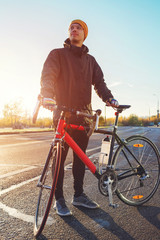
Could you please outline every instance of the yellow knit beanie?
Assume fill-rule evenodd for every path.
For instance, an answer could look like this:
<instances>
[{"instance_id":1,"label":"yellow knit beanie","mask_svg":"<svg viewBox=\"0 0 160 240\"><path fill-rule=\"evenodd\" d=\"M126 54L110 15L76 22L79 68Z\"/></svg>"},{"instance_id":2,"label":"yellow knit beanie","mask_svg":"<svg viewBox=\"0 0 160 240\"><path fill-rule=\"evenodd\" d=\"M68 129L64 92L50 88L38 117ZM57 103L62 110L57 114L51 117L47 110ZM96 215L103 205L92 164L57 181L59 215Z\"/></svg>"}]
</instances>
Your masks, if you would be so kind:
<instances>
[{"instance_id":1,"label":"yellow knit beanie","mask_svg":"<svg viewBox=\"0 0 160 240\"><path fill-rule=\"evenodd\" d=\"M79 23L77 24L81 25L82 29L83 27L84 33L84 41L87 37L88 33L88 29L87 24L83 21L79 19L75 19L77 20L74 20L70 23L69 28L70 30L70 26L75 23Z\"/></svg>"}]
</instances>

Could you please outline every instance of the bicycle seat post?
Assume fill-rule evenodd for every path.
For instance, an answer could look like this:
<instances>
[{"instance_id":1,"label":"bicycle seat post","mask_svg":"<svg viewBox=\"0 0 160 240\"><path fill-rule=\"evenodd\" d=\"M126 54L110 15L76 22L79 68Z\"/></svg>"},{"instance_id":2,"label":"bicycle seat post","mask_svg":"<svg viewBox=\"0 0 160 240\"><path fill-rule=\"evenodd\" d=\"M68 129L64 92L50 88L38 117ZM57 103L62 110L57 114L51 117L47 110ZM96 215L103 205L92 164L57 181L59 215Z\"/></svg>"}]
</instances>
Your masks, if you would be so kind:
<instances>
[{"instance_id":1,"label":"bicycle seat post","mask_svg":"<svg viewBox=\"0 0 160 240\"><path fill-rule=\"evenodd\" d=\"M113 133L111 141L110 150L109 155L109 159L108 164L109 162L108 167L111 168L112 168L112 163L111 165L112 160L111 162L113 153L115 139L115 135L117 131L118 119L119 115L119 111L117 110L115 113L116 118L115 119L113 130Z\"/></svg>"},{"instance_id":2,"label":"bicycle seat post","mask_svg":"<svg viewBox=\"0 0 160 240\"><path fill-rule=\"evenodd\" d=\"M115 113L116 119L115 117L114 129L114 133L116 133L117 129L118 122L119 114L123 112L122 111L131 107L130 105L119 105L117 108L117 109Z\"/></svg>"},{"instance_id":3,"label":"bicycle seat post","mask_svg":"<svg viewBox=\"0 0 160 240\"><path fill-rule=\"evenodd\" d=\"M116 117L115 118L114 129L116 133L117 128L119 115L119 111L116 111L115 114Z\"/></svg>"}]
</instances>

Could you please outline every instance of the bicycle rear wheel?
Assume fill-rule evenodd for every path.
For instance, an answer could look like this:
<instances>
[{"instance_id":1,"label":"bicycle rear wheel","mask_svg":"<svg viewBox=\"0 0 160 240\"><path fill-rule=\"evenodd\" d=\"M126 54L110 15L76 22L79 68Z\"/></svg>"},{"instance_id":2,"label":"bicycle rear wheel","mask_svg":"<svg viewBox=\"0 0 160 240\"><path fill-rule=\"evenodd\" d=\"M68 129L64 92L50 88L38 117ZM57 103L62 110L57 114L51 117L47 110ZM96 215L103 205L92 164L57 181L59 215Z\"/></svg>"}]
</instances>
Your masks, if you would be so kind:
<instances>
[{"instance_id":1,"label":"bicycle rear wheel","mask_svg":"<svg viewBox=\"0 0 160 240\"><path fill-rule=\"evenodd\" d=\"M144 137L140 136L133 136L126 139L126 146L128 147L129 151L124 147L122 145L118 148L114 156L115 164L115 170L117 174L118 180L117 188L116 193L119 198L125 203L129 205L137 206L146 203L153 196L157 189L160 181L160 156L158 151L155 145L148 139ZM135 160L134 155L139 162L139 163Z\"/></svg>"},{"instance_id":2,"label":"bicycle rear wheel","mask_svg":"<svg viewBox=\"0 0 160 240\"><path fill-rule=\"evenodd\" d=\"M48 224L52 224L53 220L52 218L48 218L49 213L52 202L54 195L58 178L60 165L61 161L61 146L58 142L55 146L51 146L50 152L49 153L41 176L39 181L37 185L40 189L39 194L37 206L35 217L34 228L34 236L38 237L41 233L47 221Z\"/></svg>"}]
</instances>

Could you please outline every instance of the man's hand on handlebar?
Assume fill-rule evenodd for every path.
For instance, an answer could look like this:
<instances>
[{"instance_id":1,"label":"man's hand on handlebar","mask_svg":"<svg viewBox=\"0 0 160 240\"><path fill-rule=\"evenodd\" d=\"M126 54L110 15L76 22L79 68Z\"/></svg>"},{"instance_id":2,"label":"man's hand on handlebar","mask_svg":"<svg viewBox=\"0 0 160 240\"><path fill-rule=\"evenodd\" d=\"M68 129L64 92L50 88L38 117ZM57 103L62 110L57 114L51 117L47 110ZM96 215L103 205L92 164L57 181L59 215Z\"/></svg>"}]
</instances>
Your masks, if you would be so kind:
<instances>
[{"instance_id":1,"label":"man's hand on handlebar","mask_svg":"<svg viewBox=\"0 0 160 240\"><path fill-rule=\"evenodd\" d=\"M118 101L116 99L110 98L106 101L106 106L110 106L114 108L115 107L116 109L119 105Z\"/></svg>"},{"instance_id":2,"label":"man's hand on handlebar","mask_svg":"<svg viewBox=\"0 0 160 240\"><path fill-rule=\"evenodd\" d=\"M47 109L51 111L55 110L56 106L56 103L54 99L50 98L48 98L41 96L41 100L40 98L42 106Z\"/></svg>"}]
</instances>

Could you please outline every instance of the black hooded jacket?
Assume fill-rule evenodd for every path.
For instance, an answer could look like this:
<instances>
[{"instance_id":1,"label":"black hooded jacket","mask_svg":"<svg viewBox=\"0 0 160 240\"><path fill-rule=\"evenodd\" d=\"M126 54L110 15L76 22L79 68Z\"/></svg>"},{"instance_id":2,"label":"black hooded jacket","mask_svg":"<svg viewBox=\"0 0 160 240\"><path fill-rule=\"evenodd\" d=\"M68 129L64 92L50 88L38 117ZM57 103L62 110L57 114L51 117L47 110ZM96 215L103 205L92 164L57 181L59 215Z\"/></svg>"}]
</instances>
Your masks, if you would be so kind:
<instances>
[{"instance_id":1,"label":"black hooded jacket","mask_svg":"<svg viewBox=\"0 0 160 240\"><path fill-rule=\"evenodd\" d=\"M58 105L64 105L64 106L78 110L87 111L91 112L91 100L92 84L95 90L101 99L105 102L109 99L113 97L110 90L108 89L104 80L103 74L101 69L94 57L88 54L88 48L83 44L81 48L70 44L70 40L68 38L64 44L64 48L55 49L51 51L46 60L43 67L41 79L41 94L45 97L47 97L55 99Z\"/></svg>"}]
</instances>

